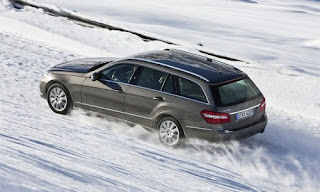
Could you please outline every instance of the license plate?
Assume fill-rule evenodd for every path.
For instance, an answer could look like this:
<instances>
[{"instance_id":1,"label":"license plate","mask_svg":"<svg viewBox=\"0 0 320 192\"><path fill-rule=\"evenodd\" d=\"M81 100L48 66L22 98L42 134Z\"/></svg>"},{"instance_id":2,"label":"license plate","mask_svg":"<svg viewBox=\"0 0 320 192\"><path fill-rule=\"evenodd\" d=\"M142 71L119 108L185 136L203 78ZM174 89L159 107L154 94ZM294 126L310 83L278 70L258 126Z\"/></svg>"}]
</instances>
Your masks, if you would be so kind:
<instances>
[{"instance_id":1,"label":"license plate","mask_svg":"<svg viewBox=\"0 0 320 192\"><path fill-rule=\"evenodd\" d=\"M238 120L253 116L254 114L254 113L253 109L248 109L250 110L243 111L239 113L236 114L236 120Z\"/></svg>"}]
</instances>

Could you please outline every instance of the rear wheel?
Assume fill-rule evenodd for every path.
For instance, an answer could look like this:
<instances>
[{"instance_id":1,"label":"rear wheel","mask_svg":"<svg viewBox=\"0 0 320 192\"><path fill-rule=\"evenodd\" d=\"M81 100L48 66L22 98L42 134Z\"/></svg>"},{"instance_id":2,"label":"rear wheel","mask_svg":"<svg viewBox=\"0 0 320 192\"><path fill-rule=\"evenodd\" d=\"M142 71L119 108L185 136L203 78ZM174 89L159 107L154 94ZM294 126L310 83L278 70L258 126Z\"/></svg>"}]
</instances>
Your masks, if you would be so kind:
<instances>
[{"instance_id":1,"label":"rear wheel","mask_svg":"<svg viewBox=\"0 0 320 192\"><path fill-rule=\"evenodd\" d=\"M170 146L174 146L174 147L178 146L183 143L184 139L184 136L183 131L178 121L171 117L165 117L158 122L157 126L158 130L158 134L160 141L166 145Z\"/></svg>"},{"instance_id":2,"label":"rear wheel","mask_svg":"<svg viewBox=\"0 0 320 192\"><path fill-rule=\"evenodd\" d=\"M65 87L60 84L57 83L50 86L47 93L47 100L50 107L55 113L63 114L67 114L69 112L71 105L71 97Z\"/></svg>"}]
</instances>

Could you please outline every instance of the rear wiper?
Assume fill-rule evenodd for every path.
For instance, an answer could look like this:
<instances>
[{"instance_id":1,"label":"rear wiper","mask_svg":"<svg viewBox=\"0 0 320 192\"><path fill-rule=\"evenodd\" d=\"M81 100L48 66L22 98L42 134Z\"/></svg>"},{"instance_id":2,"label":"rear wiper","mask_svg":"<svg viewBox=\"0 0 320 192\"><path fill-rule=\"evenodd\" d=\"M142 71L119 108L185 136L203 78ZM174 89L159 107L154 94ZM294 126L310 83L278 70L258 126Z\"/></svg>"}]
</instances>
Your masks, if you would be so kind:
<instances>
[{"instance_id":1,"label":"rear wiper","mask_svg":"<svg viewBox=\"0 0 320 192\"><path fill-rule=\"evenodd\" d=\"M246 98L242 98L238 100L237 103L240 103L245 102L249 99Z\"/></svg>"}]
</instances>

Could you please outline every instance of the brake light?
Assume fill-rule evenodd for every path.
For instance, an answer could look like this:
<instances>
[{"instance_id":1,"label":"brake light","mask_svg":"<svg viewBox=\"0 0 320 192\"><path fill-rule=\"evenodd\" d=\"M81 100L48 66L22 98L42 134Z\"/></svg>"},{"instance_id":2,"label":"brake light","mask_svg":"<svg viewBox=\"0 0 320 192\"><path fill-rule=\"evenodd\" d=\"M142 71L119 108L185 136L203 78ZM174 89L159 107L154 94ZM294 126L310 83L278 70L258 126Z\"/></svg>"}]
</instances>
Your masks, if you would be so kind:
<instances>
[{"instance_id":1,"label":"brake light","mask_svg":"<svg viewBox=\"0 0 320 192\"><path fill-rule=\"evenodd\" d=\"M261 103L259 108L260 110L260 112L265 110L266 106L266 101L264 97Z\"/></svg>"},{"instance_id":2,"label":"brake light","mask_svg":"<svg viewBox=\"0 0 320 192\"><path fill-rule=\"evenodd\" d=\"M226 123L231 121L230 115L228 113L224 113L214 112L206 110L204 110L200 112L202 116L207 123L216 124Z\"/></svg>"}]
</instances>

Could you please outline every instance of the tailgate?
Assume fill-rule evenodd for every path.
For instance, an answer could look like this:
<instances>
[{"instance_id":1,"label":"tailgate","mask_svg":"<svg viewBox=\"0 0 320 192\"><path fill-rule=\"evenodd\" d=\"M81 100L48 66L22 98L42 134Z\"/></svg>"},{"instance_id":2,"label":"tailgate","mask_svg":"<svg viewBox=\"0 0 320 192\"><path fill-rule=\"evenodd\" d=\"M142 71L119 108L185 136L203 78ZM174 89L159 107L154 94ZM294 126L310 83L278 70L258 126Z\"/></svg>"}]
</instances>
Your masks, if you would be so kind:
<instances>
[{"instance_id":1,"label":"tailgate","mask_svg":"<svg viewBox=\"0 0 320 192\"><path fill-rule=\"evenodd\" d=\"M260 91L248 76L242 79L233 81L234 82L228 82L224 84L214 85L211 86L213 96L214 96L216 107L215 111L223 113L227 113L230 115L231 121L227 123L222 124L224 129L232 131L240 130L255 124L262 120L264 117L265 110L260 110L260 105L264 99L264 97Z\"/></svg>"}]
</instances>

